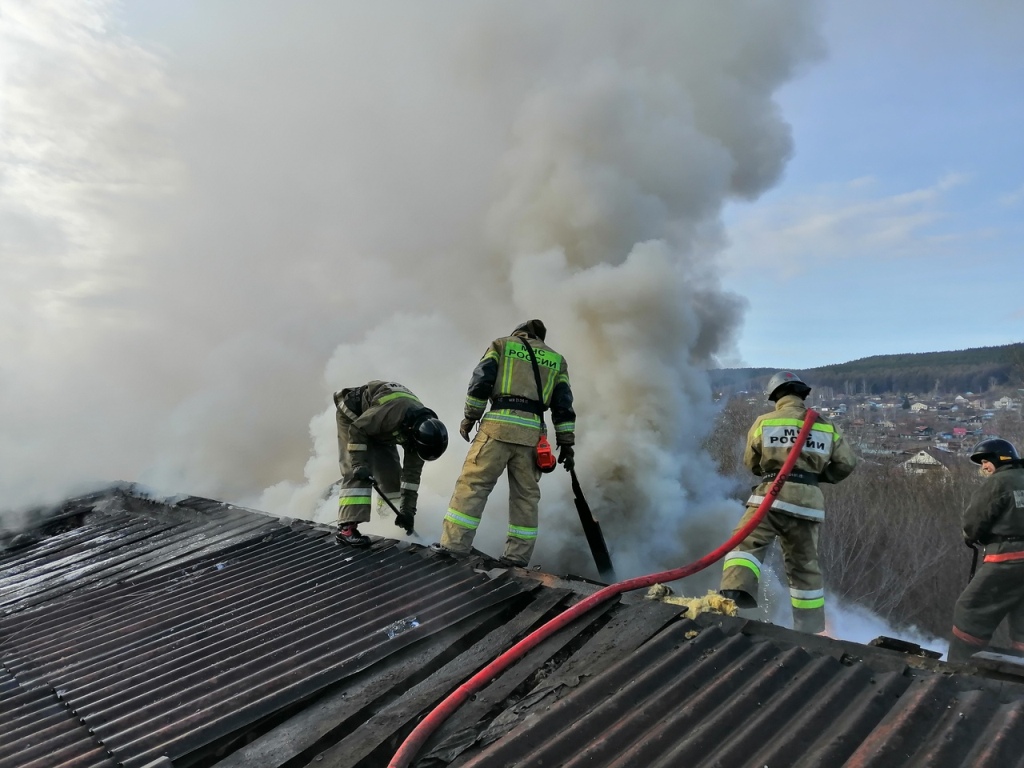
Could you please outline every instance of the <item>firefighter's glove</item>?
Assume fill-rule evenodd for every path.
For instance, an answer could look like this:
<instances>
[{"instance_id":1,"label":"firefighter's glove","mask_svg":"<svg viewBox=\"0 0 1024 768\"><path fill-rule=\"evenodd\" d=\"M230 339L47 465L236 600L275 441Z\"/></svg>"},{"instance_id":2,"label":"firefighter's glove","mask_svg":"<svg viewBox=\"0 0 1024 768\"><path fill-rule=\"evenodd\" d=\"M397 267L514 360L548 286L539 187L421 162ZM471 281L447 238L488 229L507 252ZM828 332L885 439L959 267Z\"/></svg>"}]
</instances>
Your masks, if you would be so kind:
<instances>
[{"instance_id":1,"label":"firefighter's glove","mask_svg":"<svg viewBox=\"0 0 1024 768\"><path fill-rule=\"evenodd\" d=\"M559 448L559 452L558 463L562 464L567 472L571 472L574 468L574 449L572 445L561 445Z\"/></svg>"},{"instance_id":2,"label":"firefighter's glove","mask_svg":"<svg viewBox=\"0 0 1024 768\"><path fill-rule=\"evenodd\" d=\"M400 514L395 517L395 521L396 526L404 530L408 534L412 534L414 530L414 516L409 516L404 512L400 512Z\"/></svg>"},{"instance_id":3,"label":"firefighter's glove","mask_svg":"<svg viewBox=\"0 0 1024 768\"><path fill-rule=\"evenodd\" d=\"M364 482L372 480L372 473L371 468L367 465L358 465L354 467L353 466L352 475L353 480Z\"/></svg>"},{"instance_id":4,"label":"firefighter's glove","mask_svg":"<svg viewBox=\"0 0 1024 768\"><path fill-rule=\"evenodd\" d=\"M460 434L465 441L470 442L471 440L470 434L473 428L476 423L476 419L464 418L460 424L459 430Z\"/></svg>"},{"instance_id":5,"label":"firefighter's glove","mask_svg":"<svg viewBox=\"0 0 1024 768\"><path fill-rule=\"evenodd\" d=\"M411 534L414 529L414 522L416 513L417 501L417 492L412 490L407 489L402 492L402 497L399 514L395 517L395 524L399 527L405 530L407 534Z\"/></svg>"}]
</instances>

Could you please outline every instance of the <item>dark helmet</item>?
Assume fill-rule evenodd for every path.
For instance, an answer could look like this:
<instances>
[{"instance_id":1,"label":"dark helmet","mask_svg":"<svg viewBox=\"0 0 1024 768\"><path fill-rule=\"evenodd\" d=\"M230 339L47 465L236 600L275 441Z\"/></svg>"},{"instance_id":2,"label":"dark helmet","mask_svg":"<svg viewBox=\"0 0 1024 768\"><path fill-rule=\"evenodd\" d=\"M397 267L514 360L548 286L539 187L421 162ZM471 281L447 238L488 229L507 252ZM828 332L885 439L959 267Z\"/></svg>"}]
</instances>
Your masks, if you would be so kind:
<instances>
[{"instance_id":1,"label":"dark helmet","mask_svg":"<svg viewBox=\"0 0 1024 768\"><path fill-rule=\"evenodd\" d=\"M974 448L970 456L971 461L978 464L985 460L991 461L997 467L1007 463L1019 462L1020 458L1015 447L1009 441L999 438L989 438L978 443Z\"/></svg>"},{"instance_id":2,"label":"dark helmet","mask_svg":"<svg viewBox=\"0 0 1024 768\"><path fill-rule=\"evenodd\" d=\"M543 322L538 319L533 319L520 324L514 329L513 333L520 332L526 332L529 336L537 338L543 342L546 336L546 328Z\"/></svg>"},{"instance_id":3,"label":"dark helmet","mask_svg":"<svg viewBox=\"0 0 1024 768\"><path fill-rule=\"evenodd\" d=\"M448 434L445 426L438 418L431 416L424 416L415 423L411 430L412 442L419 457L425 461L436 460L444 453L448 445Z\"/></svg>"},{"instance_id":4,"label":"dark helmet","mask_svg":"<svg viewBox=\"0 0 1024 768\"><path fill-rule=\"evenodd\" d=\"M784 395L793 394L805 399L812 389L794 373L790 371L780 371L772 376L765 389L765 394L769 402L774 402Z\"/></svg>"}]
</instances>

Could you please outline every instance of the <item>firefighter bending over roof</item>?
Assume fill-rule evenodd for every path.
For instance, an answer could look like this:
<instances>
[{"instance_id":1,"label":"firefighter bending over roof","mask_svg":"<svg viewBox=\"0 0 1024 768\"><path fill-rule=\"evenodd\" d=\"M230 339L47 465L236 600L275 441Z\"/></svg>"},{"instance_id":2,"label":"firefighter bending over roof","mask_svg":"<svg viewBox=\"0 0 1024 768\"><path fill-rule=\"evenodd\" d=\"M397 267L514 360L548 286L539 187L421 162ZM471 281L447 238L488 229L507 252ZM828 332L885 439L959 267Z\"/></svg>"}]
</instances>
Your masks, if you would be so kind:
<instances>
[{"instance_id":1,"label":"firefighter bending over roof","mask_svg":"<svg viewBox=\"0 0 1024 768\"><path fill-rule=\"evenodd\" d=\"M444 519L440 548L460 555L469 553L489 494L502 473L508 468L509 496L509 526L502 562L508 565L526 566L532 556L538 533L539 480L541 472L537 463L537 445L543 431L542 416L545 409L550 408L559 454L558 461L569 471L574 465L574 442L575 416L566 360L545 343L546 328L539 319L520 324L511 335L494 340L472 373L460 433L468 442L474 423L481 422L467 456ZM484 413L488 400L492 403L490 410ZM531 359L532 350L537 366Z\"/></svg>"},{"instance_id":2,"label":"firefighter bending over roof","mask_svg":"<svg viewBox=\"0 0 1024 768\"><path fill-rule=\"evenodd\" d=\"M983 562L955 604L951 643L947 658L951 661L963 661L986 647L1003 618L1007 616L1013 650L1024 652L1024 469L1016 449L1010 442L996 437L979 442L969 458L979 465L986 478L973 495L963 515L963 533L968 546L985 545Z\"/></svg>"},{"instance_id":3,"label":"firefighter bending over roof","mask_svg":"<svg viewBox=\"0 0 1024 768\"><path fill-rule=\"evenodd\" d=\"M394 523L408 532L413 530L421 472L424 462L440 458L448 444L447 430L434 411L425 407L409 389L398 383L375 380L362 386L344 389L334 394L342 479L339 501L338 541L351 546L366 547L371 541L357 530L357 523L370 521L371 477L393 504L400 498L400 513ZM397 445L403 445L404 461L399 461Z\"/></svg>"},{"instance_id":4,"label":"firefighter bending over roof","mask_svg":"<svg viewBox=\"0 0 1024 768\"><path fill-rule=\"evenodd\" d=\"M824 518L824 498L818 483L836 483L847 477L856 467L856 458L837 427L820 417L815 422L794 467L773 504L759 525L725 558L720 590L723 596L733 599L741 609L757 606L761 569L766 552L776 537L780 539L791 599L795 630L820 634L825 628L823 580L818 560L819 527ZM785 461L790 447L803 425L807 409L803 402L812 389L791 372L783 371L772 376L765 390L768 400L775 403L775 411L757 417L748 434L743 464L762 478L747 501L746 511L733 532L746 524L756 511Z\"/></svg>"}]
</instances>

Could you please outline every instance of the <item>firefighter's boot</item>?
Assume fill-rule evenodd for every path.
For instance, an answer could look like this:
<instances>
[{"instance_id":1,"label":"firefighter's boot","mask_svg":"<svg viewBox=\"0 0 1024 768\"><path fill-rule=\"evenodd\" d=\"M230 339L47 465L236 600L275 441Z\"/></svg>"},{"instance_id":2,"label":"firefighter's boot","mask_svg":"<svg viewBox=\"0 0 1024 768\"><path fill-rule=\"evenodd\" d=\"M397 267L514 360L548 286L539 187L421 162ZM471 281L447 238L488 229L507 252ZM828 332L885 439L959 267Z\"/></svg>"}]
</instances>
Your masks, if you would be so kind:
<instances>
[{"instance_id":1,"label":"firefighter's boot","mask_svg":"<svg viewBox=\"0 0 1024 768\"><path fill-rule=\"evenodd\" d=\"M366 547L370 545L370 539L366 536L360 533L357 528L357 523L344 523L340 525L336 534L336 540L340 543L355 547Z\"/></svg>"},{"instance_id":2,"label":"firefighter's boot","mask_svg":"<svg viewBox=\"0 0 1024 768\"><path fill-rule=\"evenodd\" d=\"M462 560L471 557L474 553L471 551L462 552L449 549L436 542L430 545L430 549L435 552L441 553L457 560Z\"/></svg>"},{"instance_id":3,"label":"firefighter's boot","mask_svg":"<svg viewBox=\"0 0 1024 768\"><path fill-rule=\"evenodd\" d=\"M731 589L719 590L719 594L724 598L731 600L736 604L738 608L744 609L756 607L757 603L747 592L741 590Z\"/></svg>"}]
</instances>

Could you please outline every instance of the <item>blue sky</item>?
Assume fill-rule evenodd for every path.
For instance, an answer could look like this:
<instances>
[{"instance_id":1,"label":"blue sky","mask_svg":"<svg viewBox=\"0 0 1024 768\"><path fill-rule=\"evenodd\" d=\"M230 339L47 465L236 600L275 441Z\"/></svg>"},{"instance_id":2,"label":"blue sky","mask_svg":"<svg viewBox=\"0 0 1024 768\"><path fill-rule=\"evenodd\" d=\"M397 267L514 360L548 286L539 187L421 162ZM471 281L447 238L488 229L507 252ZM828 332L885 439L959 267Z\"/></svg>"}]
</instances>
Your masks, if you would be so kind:
<instances>
[{"instance_id":1,"label":"blue sky","mask_svg":"<svg viewBox=\"0 0 1024 768\"><path fill-rule=\"evenodd\" d=\"M828 2L822 23L828 56L778 92L778 102L793 131L795 152L781 183L753 203L731 204L724 215L733 245L725 255L727 287L745 296L750 304L739 344L742 365L805 368L882 354L938 351L1024 342L1024 87L1024 16L1018 3L931 2Z\"/></svg>"}]
</instances>

